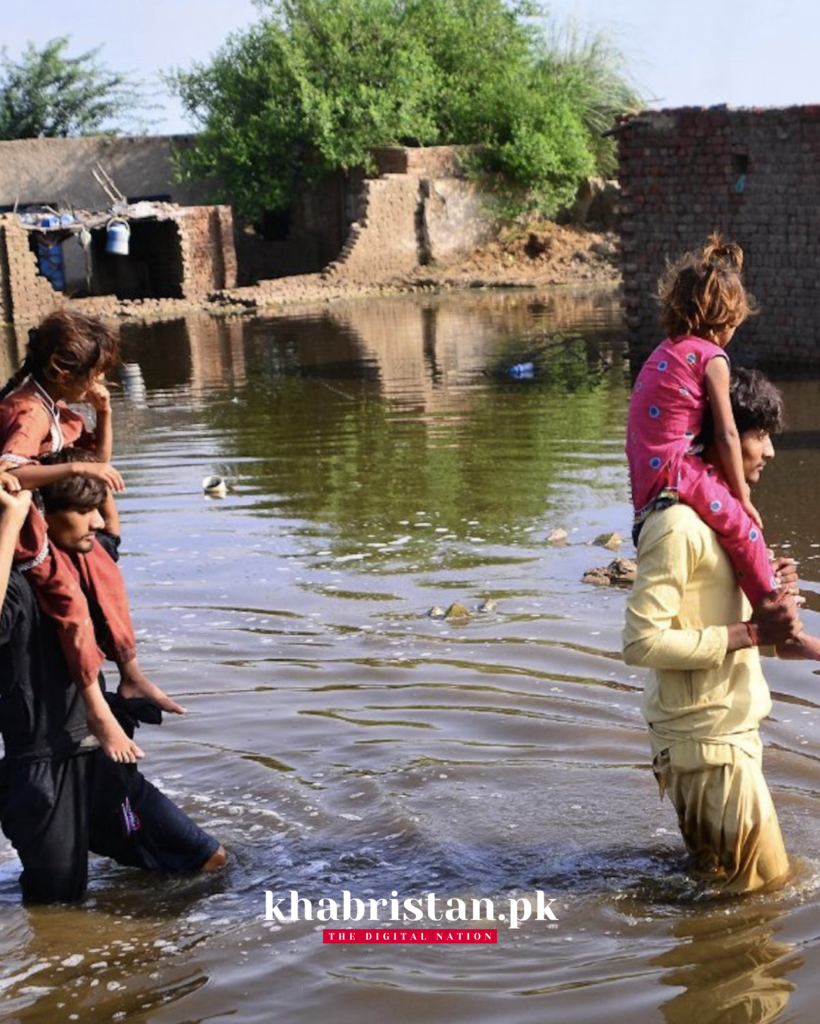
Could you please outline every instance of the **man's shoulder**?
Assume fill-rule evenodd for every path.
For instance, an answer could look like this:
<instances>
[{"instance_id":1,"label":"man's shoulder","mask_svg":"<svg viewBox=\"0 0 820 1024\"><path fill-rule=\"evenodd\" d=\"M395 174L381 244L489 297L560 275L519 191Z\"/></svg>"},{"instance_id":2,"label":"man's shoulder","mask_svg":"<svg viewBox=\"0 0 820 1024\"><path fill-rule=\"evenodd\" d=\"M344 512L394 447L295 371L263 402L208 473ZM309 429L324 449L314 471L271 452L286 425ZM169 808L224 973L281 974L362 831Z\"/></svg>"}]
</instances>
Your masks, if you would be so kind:
<instances>
[{"instance_id":1,"label":"man's shoulder","mask_svg":"<svg viewBox=\"0 0 820 1024\"><path fill-rule=\"evenodd\" d=\"M661 534L673 531L691 532L706 536L714 534L711 528L705 523L694 509L683 503L677 502L668 507L651 513L646 520L641 532L646 531L650 534Z\"/></svg>"},{"instance_id":2,"label":"man's shoulder","mask_svg":"<svg viewBox=\"0 0 820 1024\"><path fill-rule=\"evenodd\" d=\"M699 561L716 557L720 549L719 540L714 532L692 508L682 503L677 503L664 509L652 512L646 520L642 528L638 548L639 562L641 553L653 550L660 556L666 557L681 556L686 553L687 558Z\"/></svg>"}]
</instances>

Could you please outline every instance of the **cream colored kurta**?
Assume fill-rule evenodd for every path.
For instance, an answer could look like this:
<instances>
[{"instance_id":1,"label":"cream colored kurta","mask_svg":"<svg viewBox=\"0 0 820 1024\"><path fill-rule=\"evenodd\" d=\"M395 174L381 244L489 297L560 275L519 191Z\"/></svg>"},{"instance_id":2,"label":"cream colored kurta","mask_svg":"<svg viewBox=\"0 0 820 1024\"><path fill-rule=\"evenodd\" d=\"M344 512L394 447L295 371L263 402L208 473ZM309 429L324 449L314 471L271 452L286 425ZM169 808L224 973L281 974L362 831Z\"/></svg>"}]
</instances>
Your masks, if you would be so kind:
<instances>
[{"instance_id":1,"label":"cream colored kurta","mask_svg":"<svg viewBox=\"0 0 820 1024\"><path fill-rule=\"evenodd\" d=\"M715 535L685 504L650 514L640 534L637 579L628 601L623 653L627 663L651 668L641 707L649 727L655 772L662 796L666 790L674 806L695 875L728 892L745 892L783 883L790 869L775 809L761 769L762 755L758 724L771 710L771 696L762 672L757 647L728 653L728 625L748 618L751 610L735 580L732 568Z\"/></svg>"},{"instance_id":2,"label":"cream colored kurta","mask_svg":"<svg viewBox=\"0 0 820 1024\"><path fill-rule=\"evenodd\" d=\"M756 647L727 653L728 625L749 618L750 608L734 577L732 566L714 534L688 505L678 504L648 517L639 540L639 572L628 601L624 637L625 663L652 669L643 695L642 712L649 726L653 755L668 748L673 768L684 770L704 764L722 764L727 760L726 743L739 748L756 757L760 756L759 724L771 711L771 699Z\"/></svg>"}]
</instances>

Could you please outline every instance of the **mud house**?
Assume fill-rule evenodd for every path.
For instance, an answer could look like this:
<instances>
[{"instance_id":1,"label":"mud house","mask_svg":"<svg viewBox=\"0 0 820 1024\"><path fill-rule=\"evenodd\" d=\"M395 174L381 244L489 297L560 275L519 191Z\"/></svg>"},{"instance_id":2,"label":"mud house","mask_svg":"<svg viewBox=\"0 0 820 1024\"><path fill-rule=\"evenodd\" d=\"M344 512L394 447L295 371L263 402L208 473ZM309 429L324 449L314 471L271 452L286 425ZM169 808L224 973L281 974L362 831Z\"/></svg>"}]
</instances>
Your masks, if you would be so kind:
<instances>
[{"instance_id":1,"label":"mud house","mask_svg":"<svg viewBox=\"0 0 820 1024\"><path fill-rule=\"evenodd\" d=\"M375 175L369 179L361 170L331 176L304 191L287 216L270 216L259 225L237 229L228 207L205 206L211 191L207 184L181 186L174 181L173 149L190 144L189 136L162 138L112 138L46 139L0 142L0 317L5 321L28 322L69 299L100 313L114 312L122 301L164 303L178 298L193 303L216 291L265 282L262 293L273 301L282 277L321 274L324 279L355 284L388 282L431 260L443 260L486 239L493 229L481 196L461 172L458 152L451 147L374 150ZM112 232L128 232L127 253L111 241Z\"/></svg>"},{"instance_id":2,"label":"mud house","mask_svg":"<svg viewBox=\"0 0 820 1024\"><path fill-rule=\"evenodd\" d=\"M124 299L158 303L173 299L196 300L213 290L233 286L237 279L231 210L223 206L206 206L209 185L181 186L173 181L172 148L187 144L186 137L126 138L93 137L73 139L35 139L0 143L0 319L9 322L33 321L71 298L95 313L113 312Z\"/></svg>"},{"instance_id":3,"label":"mud house","mask_svg":"<svg viewBox=\"0 0 820 1024\"><path fill-rule=\"evenodd\" d=\"M733 360L750 364L820 364L820 206L820 105L774 109L693 108L647 112L623 119L617 127L621 189L621 262L630 348L635 362L640 362L660 338L654 291L666 259L694 246L716 229L739 242L746 252L746 279L761 308L761 314L745 324L733 343Z\"/></svg>"}]
</instances>

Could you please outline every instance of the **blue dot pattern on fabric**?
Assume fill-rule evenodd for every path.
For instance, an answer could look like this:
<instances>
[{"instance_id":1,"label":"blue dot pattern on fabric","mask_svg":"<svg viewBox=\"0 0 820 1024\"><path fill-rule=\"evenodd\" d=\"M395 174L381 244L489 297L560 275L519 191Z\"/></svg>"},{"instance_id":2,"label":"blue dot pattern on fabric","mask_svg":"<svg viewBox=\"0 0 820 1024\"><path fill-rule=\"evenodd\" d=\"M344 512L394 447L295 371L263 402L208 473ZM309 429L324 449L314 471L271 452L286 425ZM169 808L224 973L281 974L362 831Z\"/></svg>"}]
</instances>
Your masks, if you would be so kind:
<instances>
[{"instance_id":1,"label":"blue dot pattern on fabric","mask_svg":"<svg viewBox=\"0 0 820 1024\"><path fill-rule=\"evenodd\" d=\"M695 437L694 431L690 430L686 430L684 435L686 439L691 439Z\"/></svg>"},{"instance_id":2,"label":"blue dot pattern on fabric","mask_svg":"<svg viewBox=\"0 0 820 1024\"><path fill-rule=\"evenodd\" d=\"M749 539L752 541L756 541L760 537L759 533L757 529L753 527L749 533Z\"/></svg>"},{"instance_id":3,"label":"blue dot pattern on fabric","mask_svg":"<svg viewBox=\"0 0 820 1024\"><path fill-rule=\"evenodd\" d=\"M694 353L688 353L686 357L686 361L691 365L695 365L697 361L697 355Z\"/></svg>"},{"instance_id":4,"label":"blue dot pattern on fabric","mask_svg":"<svg viewBox=\"0 0 820 1024\"><path fill-rule=\"evenodd\" d=\"M652 469L656 470L660 468L662 461L660 457L656 456L651 459L649 464Z\"/></svg>"},{"instance_id":5,"label":"blue dot pattern on fabric","mask_svg":"<svg viewBox=\"0 0 820 1024\"><path fill-rule=\"evenodd\" d=\"M643 385L642 381L638 381L635 386L635 391L637 392L642 390Z\"/></svg>"},{"instance_id":6,"label":"blue dot pattern on fabric","mask_svg":"<svg viewBox=\"0 0 820 1024\"><path fill-rule=\"evenodd\" d=\"M667 371L668 367L668 361L664 360L658 363L657 369L661 372Z\"/></svg>"},{"instance_id":7,"label":"blue dot pattern on fabric","mask_svg":"<svg viewBox=\"0 0 820 1024\"><path fill-rule=\"evenodd\" d=\"M649 407L649 413L650 417L654 418L658 418L660 415L660 410L657 406L653 405Z\"/></svg>"},{"instance_id":8,"label":"blue dot pattern on fabric","mask_svg":"<svg viewBox=\"0 0 820 1024\"><path fill-rule=\"evenodd\" d=\"M718 512L722 508L722 504L719 500L715 499L710 504L710 510L714 512Z\"/></svg>"}]
</instances>

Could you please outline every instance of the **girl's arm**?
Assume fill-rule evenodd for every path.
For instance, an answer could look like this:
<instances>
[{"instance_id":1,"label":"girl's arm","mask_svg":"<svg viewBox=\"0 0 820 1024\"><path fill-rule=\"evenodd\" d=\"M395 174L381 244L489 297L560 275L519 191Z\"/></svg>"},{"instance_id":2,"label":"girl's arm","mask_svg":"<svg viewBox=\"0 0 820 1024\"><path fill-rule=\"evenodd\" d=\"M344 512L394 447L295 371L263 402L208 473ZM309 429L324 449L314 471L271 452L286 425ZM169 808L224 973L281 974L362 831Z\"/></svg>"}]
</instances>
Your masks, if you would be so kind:
<instances>
[{"instance_id":1,"label":"girl's arm","mask_svg":"<svg viewBox=\"0 0 820 1024\"><path fill-rule=\"evenodd\" d=\"M730 372L727 360L717 355L709 361L705 374L705 384L713 416L715 445L724 477L732 492L746 511L756 522L758 526L763 526L759 515L751 502L749 485L745 481L741 445L731 406L729 387L730 381Z\"/></svg>"},{"instance_id":2,"label":"girl's arm","mask_svg":"<svg viewBox=\"0 0 820 1024\"><path fill-rule=\"evenodd\" d=\"M112 490L120 492L126 488L119 472L111 464L78 461L51 465L41 465L34 462L14 468L12 472L24 489L31 490L77 475L87 478L99 480Z\"/></svg>"},{"instance_id":3,"label":"girl's arm","mask_svg":"<svg viewBox=\"0 0 820 1024\"><path fill-rule=\"evenodd\" d=\"M94 433L95 441L95 453L102 462L109 462L112 456L113 448L113 431L111 413L110 394L107 387L100 381L94 381L89 387L86 393L85 398L96 411L96 425Z\"/></svg>"}]
</instances>

